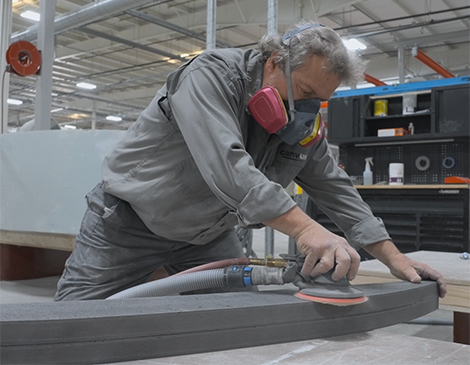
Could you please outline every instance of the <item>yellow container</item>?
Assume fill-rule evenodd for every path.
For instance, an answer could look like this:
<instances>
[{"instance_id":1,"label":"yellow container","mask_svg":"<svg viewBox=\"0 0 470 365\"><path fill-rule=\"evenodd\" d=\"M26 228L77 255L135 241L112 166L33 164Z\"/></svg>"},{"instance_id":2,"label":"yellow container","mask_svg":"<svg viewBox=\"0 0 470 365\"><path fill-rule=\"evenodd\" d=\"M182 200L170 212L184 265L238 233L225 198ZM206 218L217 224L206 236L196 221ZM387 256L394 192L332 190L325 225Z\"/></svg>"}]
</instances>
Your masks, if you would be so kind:
<instances>
[{"instance_id":1,"label":"yellow container","mask_svg":"<svg viewBox=\"0 0 470 365\"><path fill-rule=\"evenodd\" d=\"M388 100L376 100L374 106L374 116L387 116L388 114Z\"/></svg>"}]
</instances>

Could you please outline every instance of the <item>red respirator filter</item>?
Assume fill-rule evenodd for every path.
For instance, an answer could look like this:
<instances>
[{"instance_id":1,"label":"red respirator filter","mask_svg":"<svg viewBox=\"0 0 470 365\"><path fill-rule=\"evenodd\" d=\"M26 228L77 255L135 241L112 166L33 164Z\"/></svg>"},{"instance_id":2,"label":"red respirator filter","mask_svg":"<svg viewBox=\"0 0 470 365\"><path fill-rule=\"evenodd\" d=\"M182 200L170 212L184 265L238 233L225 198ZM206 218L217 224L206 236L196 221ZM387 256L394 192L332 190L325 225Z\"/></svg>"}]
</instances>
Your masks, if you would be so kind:
<instances>
[{"instance_id":1,"label":"red respirator filter","mask_svg":"<svg viewBox=\"0 0 470 365\"><path fill-rule=\"evenodd\" d=\"M282 99L275 87L267 86L255 93L248 103L248 109L250 113L261 126L269 133L275 133L285 126L288 121L288 116Z\"/></svg>"}]
</instances>

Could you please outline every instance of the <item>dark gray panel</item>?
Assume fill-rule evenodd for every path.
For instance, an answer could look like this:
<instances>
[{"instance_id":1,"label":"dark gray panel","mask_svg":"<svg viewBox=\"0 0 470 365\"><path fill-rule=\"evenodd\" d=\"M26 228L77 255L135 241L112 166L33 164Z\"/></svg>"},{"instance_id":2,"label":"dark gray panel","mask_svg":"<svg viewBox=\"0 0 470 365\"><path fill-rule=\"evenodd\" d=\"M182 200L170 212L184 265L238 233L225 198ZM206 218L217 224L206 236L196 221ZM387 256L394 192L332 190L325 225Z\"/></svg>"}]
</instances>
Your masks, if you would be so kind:
<instances>
[{"instance_id":1,"label":"dark gray panel","mask_svg":"<svg viewBox=\"0 0 470 365\"><path fill-rule=\"evenodd\" d=\"M339 140L356 138L360 137L359 125L359 121L361 117L361 101L364 99L360 97L353 97L349 98L333 98L328 103L328 137L330 142Z\"/></svg>"},{"instance_id":2,"label":"dark gray panel","mask_svg":"<svg viewBox=\"0 0 470 365\"><path fill-rule=\"evenodd\" d=\"M79 364L113 362L170 356L327 337L362 332L407 321L438 309L437 285L433 282L414 284L406 282L372 284L359 286L370 299L364 304L346 307L338 307L305 301L295 298L292 291L231 293L99 301L51 303L5 304L0 306L2 364Z\"/></svg>"},{"instance_id":3,"label":"dark gray panel","mask_svg":"<svg viewBox=\"0 0 470 365\"><path fill-rule=\"evenodd\" d=\"M435 90L438 103L437 106L438 111L437 116L438 119L437 124L439 133L450 134L465 136L470 136L470 89L468 85L463 85L458 87L449 87Z\"/></svg>"}]
</instances>

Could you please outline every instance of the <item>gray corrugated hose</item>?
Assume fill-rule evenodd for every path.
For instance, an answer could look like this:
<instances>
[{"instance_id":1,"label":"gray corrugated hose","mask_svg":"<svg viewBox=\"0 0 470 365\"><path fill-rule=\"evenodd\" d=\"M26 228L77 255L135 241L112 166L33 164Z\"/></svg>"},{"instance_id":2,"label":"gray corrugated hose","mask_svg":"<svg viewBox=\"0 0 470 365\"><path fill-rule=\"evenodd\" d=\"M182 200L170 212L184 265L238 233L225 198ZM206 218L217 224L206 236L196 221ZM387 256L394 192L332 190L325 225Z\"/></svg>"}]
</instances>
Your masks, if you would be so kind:
<instances>
[{"instance_id":1,"label":"gray corrugated hose","mask_svg":"<svg viewBox=\"0 0 470 365\"><path fill-rule=\"evenodd\" d=\"M142 284L117 293L107 298L108 299L121 299L143 297L150 297L163 296L182 293L184 292L219 287L224 287L224 269L216 269L214 270L209 270L196 272L178 276L178 275Z\"/></svg>"}]
</instances>

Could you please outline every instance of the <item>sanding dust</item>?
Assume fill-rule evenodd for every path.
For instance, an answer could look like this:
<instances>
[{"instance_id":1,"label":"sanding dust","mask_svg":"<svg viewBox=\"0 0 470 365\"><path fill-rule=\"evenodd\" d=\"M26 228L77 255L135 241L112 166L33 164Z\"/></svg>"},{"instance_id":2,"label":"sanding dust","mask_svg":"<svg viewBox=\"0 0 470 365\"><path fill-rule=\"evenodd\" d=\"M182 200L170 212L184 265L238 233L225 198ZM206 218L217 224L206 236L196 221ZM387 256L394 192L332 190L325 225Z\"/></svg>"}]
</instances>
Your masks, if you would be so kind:
<instances>
[{"instance_id":1,"label":"sanding dust","mask_svg":"<svg viewBox=\"0 0 470 365\"><path fill-rule=\"evenodd\" d=\"M294 356L299 354L308 352L317 347L316 345L306 345L289 352L289 353L286 354L281 356L275 360L263 363L262 365L271 365L280 363Z\"/></svg>"}]
</instances>

